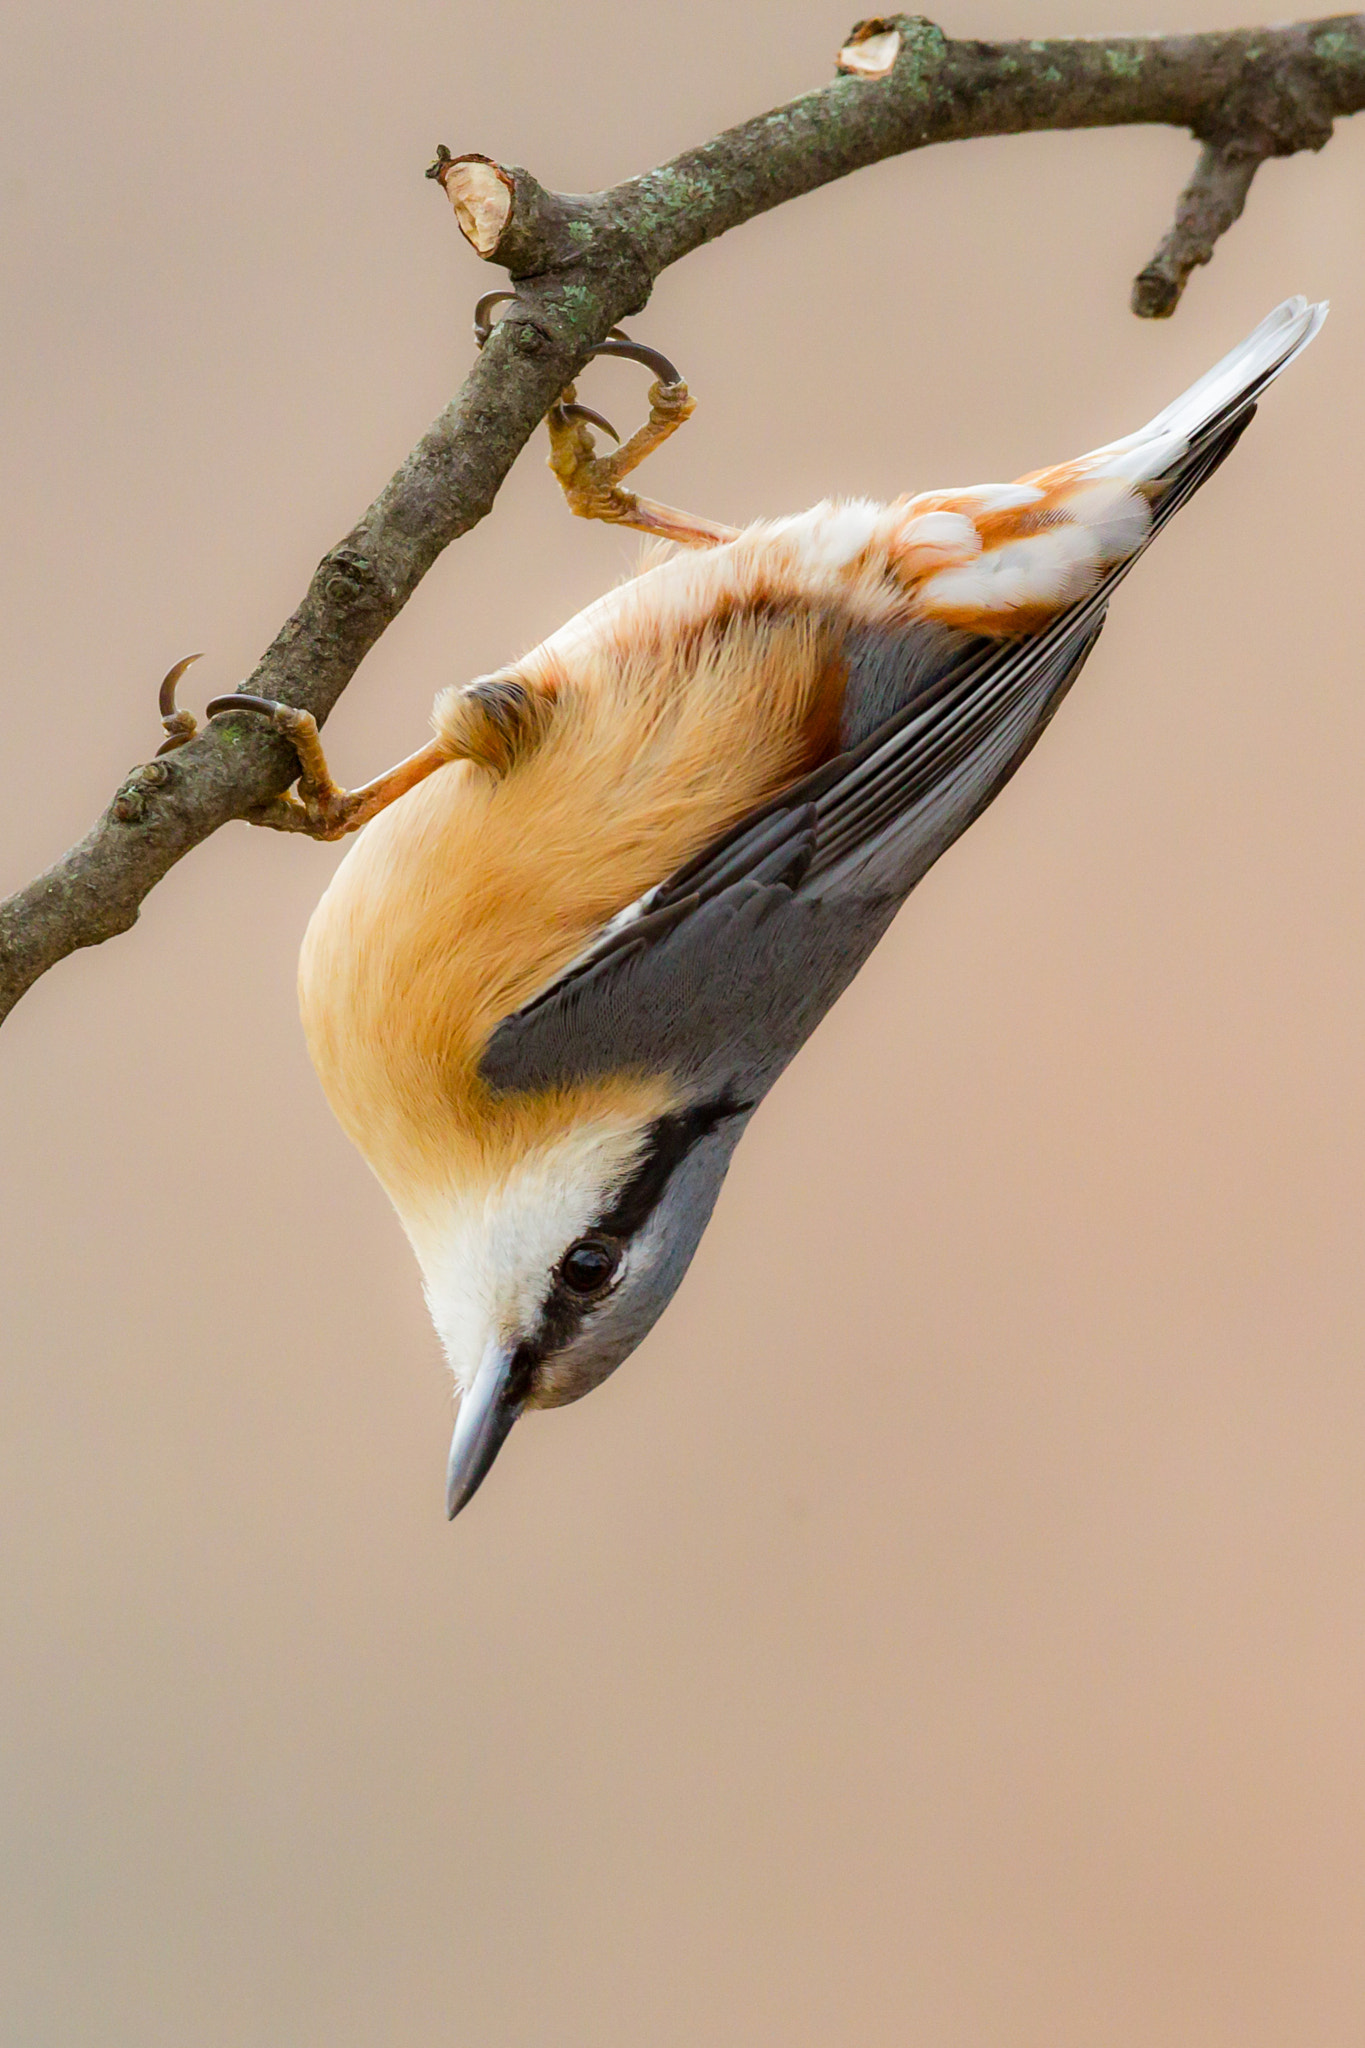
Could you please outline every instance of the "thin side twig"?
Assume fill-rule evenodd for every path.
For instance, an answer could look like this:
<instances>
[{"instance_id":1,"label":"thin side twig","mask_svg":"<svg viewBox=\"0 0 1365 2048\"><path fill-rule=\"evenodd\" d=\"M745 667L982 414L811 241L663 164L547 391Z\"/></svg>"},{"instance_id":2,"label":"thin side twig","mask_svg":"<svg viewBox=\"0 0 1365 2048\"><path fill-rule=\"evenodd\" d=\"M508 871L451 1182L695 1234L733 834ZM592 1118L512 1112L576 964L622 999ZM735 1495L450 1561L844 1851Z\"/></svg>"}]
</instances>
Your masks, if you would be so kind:
<instances>
[{"instance_id":1,"label":"thin side twig","mask_svg":"<svg viewBox=\"0 0 1365 2048\"><path fill-rule=\"evenodd\" d=\"M1134 281L1131 304L1138 317L1161 318L1173 313L1192 270L1211 261L1217 241L1240 216L1256 173L1265 157L1249 145L1240 148L1206 144L1202 149L1192 178L1178 199L1174 223L1153 258Z\"/></svg>"}]
</instances>

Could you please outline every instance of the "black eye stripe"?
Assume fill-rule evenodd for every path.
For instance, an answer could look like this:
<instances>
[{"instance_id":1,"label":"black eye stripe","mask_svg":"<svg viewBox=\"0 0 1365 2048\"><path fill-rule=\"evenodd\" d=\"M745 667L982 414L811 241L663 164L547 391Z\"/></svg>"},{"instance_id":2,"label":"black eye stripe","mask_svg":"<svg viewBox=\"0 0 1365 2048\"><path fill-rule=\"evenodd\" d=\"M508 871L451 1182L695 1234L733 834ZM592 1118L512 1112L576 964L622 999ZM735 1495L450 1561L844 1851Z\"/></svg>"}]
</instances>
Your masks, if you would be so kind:
<instances>
[{"instance_id":1,"label":"black eye stripe","mask_svg":"<svg viewBox=\"0 0 1365 2048\"><path fill-rule=\"evenodd\" d=\"M528 1398L533 1388L537 1370L549 1346L548 1337L542 1342L542 1333L538 1333L536 1338L522 1342L516 1349L502 1399L508 1406L518 1406Z\"/></svg>"},{"instance_id":2,"label":"black eye stripe","mask_svg":"<svg viewBox=\"0 0 1365 2048\"><path fill-rule=\"evenodd\" d=\"M610 1206L585 1234L627 1240L644 1226L663 1195L670 1177L695 1145L730 1118L747 1113L754 1105L726 1096L659 1119L650 1127L642 1156ZM536 1331L519 1346L514 1373L524 1399L542 1362L568 1346L604 1297L575 1299L566 1288L552 1283Z\"/></svg>"},{"instance_id":3,"label":"black eye stripe","mask_svg":"<svg viewBox=\"0 0 1365 2048\"><path fill-rule=\"evenodd\" d=\"M593 1228L607 1236L629 1238L645 1225L662 1196L672 1174L695 1145L730 1118L747 1112L753 1105L724 1097L658 1118L650 1128L642 1156L627 1180L613 1198L611 1207L598 1218Z\"/></svg>"}]
</instances>

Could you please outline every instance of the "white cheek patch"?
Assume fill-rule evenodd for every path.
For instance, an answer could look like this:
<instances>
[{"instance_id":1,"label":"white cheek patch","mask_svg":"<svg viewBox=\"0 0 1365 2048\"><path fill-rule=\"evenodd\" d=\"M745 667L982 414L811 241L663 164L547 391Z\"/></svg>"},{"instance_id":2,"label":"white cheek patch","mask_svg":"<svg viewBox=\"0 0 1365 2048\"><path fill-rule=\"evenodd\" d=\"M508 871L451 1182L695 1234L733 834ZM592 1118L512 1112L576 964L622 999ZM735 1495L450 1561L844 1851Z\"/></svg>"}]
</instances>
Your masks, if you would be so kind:
<instances>
[{"instance_id":1,"label":"white cheek patch","mask_svg":"<svg viewBox=\"0 0 1365 2048\"><path fill-rule=\"evenodd\" d=\"M459 1386L468 1390L490 1339L512 1344L531 1333L539 1323L553 1272L568 1246L592 1226L639 1153L640 1130L602 1124L586 1126L524 1159L505 1180L455 1192L439 1224L425 1228L413 1240L423 1272L427 1305Z\"/></svg>"}]
</instances>

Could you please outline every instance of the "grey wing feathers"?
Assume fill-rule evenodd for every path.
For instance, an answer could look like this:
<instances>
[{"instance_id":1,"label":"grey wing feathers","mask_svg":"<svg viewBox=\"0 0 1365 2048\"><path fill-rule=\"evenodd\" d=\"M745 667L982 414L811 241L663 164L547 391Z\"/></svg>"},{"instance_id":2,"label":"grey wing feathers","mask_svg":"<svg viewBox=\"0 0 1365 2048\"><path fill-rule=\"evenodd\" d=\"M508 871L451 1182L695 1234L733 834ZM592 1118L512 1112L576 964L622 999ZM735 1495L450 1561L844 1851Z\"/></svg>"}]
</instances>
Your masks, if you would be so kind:
<instances>
[{"instance_id":1,"label":"grey wing feathers","mask_svg":"<svg viewBox=\"0 0 1365 2048\"><path fill-rule=\"evenodd\" d=\"M784 884L764 883L747 876L689 910L665 935L620 946L555 983L547 998L513 1015L494 1032L482 1060L483 1074L496 1089L535 1089L632 1070L672 1074L694 1099L726 1097L747 1106L761 1096L846 983L887 923L896 905L887 905L862 945L851 944L858 922ZM835 971L841 946L853 955L841 979Z\"/></svg>"},{"instance_id":2,"label":"grey wing feathers","mask_svg":"<svg viewBox=\"0 0 1365 2048\"><path fill-rule=\"evenodd\" d=\"M686 1087L726 1088L757 1100L864 961L908 891L999 791L1036 741L1093 647L1114 589L1136 556L1113 568L1093 593L1022 642L944 635L927 669L923 632L901 635L901 705L864 738L748 817L617 918L579 959L493 1032L481 1061L485 1078L497 1089L526 1089L638 1067L673 1072ZM1254 406L1244 394L1172 468L1155 507L1150 539L1223 460L1249 420ZM875 692L884 693L896 649L881 635L876 644L849 648L853 660L875 665Z\"/></svg>"}]
</instances>

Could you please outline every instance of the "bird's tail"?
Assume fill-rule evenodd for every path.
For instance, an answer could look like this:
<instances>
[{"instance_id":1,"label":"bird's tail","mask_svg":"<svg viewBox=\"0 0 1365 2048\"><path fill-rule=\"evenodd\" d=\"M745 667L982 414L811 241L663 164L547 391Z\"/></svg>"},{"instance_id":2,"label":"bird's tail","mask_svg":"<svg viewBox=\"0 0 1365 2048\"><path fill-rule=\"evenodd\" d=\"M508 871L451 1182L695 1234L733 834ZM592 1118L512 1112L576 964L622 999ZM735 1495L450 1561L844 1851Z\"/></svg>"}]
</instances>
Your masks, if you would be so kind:
<instances>
[{"instance_id":1,"label":"bird's tail","mask_svg":"<svg viewBox=\"0 0 1365 2048\"><path fill-rule=\"evenodd\" d=\"M1309 345L1326 318L1327 302L1311 304L1300 295L1283 302L1239 344L1140 430L1093 452L1082 460L1093 475L1125 475L1132 483L1154 479L1170 470L1187 450L1220 434L1225 427L1247 415L1262 391Z\"/></svg>"},{"instance_id":2,"label":"bird's tail","mask_svg":"<svg viewBox=\"0 0 1365 2048\"><path fill-rule=\"evenodd\" d=\"M1299 298L1287 300L1205 375L1138 432L1008 484L910 500L898 539L902 573L919 572L918 606L922 617L954 630L991 635L1035 631L1076 601L1109 589L1223 459L1250 420L1260 393L1309 344L1328 310Z\"/></svg>"}]
</instances>

